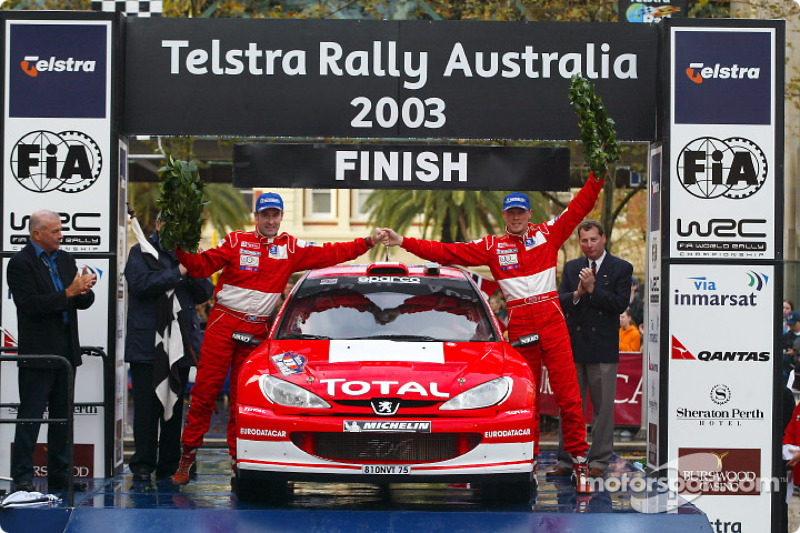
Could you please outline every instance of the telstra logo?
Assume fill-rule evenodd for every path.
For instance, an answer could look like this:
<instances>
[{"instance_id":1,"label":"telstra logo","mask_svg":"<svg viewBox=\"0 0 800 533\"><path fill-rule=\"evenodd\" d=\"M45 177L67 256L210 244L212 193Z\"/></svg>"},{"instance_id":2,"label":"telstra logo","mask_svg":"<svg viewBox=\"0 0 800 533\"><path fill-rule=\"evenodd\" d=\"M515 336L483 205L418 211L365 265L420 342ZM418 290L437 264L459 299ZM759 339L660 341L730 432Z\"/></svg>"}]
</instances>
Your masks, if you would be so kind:
<instances>
[{"instance_id":1,"label":"telstra logo","mask_svg":"<svg viewBox=\"0 0 800 533\"><path fill-rule=\"evenodd\" d=\"M32 77L37 77L40 72L95 72L96 61L92 60L77 60L72 57L65 59L58 59L53 56L47 59L40 59L39 56L31 55L24 57L20 64L23 71L28 75Z\"/></svg>"},{"instance_id":2,"label":"telstra logo","mask_svg":"<svg viewBox=\"0 0 800 533\"><path fill-rule=\"evenodd\" d=\"M685 72L688 78L693 82L700 85L706 79L758 79L760 75L760 67L741 67L737 64L730 66L723 66L718 63L712 66L707 66L700 62L694 62L689 65Z\"/></svg>"}]
</instances>

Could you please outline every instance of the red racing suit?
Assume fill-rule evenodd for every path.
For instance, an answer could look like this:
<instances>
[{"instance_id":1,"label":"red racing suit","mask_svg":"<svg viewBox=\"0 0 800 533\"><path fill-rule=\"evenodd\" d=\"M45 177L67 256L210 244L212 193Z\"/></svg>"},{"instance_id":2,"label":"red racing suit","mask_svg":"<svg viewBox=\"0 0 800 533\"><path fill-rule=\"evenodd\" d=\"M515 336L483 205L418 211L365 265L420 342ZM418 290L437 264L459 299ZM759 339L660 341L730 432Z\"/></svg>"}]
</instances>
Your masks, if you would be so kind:
<instances>
[{"instance_id":1,"label":"red racing suit","mask_svg":"<svg viewBox=\"0 0 800 533\"><path fill-rule=\"evenodd\" d=\"M236 425L238 377L240 366L255 348L232 341L231 334L236 331L253 334L258 338L266 337L269 319L292 273L313 268L321 268L354 259L367 251L370 246L368 239L361 238L351 242L330 243L315 245L283 233L274 238L263 237L256 231L247 232L240 231L229 233L218 247L198 254L191 254L176 249L177 257L192 277L206 277L222 269L215 291L216 302L210 314L202 344L195 383L191 391L192 399L182 437L183 445L194 448L201 446L209 425L216 400L230 368L230 416L227 428L227 439L231 456L236 456Z\"/></svg>"},{"instance_id":2,"label":"red racing suit","mask_svg":"<svg viewBox=\"0 0 800 533\"><path fill-rule=\"evenodd\" d=\"M572 199L567 208L555 220L538 224L529 223L527 232L522 237L518 235L489 236L469 243L445 243L408 238L403 238L402 247L425 260L468 266L488 265L506 300L508 309L508 334L511 343L524 334L539 333L540 341L537 345L518 349L528 362L536 379L537 391L541 389L542 361L548 370L550 383L560 409L565 451L575 456L585 456L588 449L581 400L568 332L558 297L556 281L556 270L559 249L594 206L603 184L590 177L579 193ZM539 451L539 394L535 405L533 433L536 455Z\"/></svg>"}]
</instances>

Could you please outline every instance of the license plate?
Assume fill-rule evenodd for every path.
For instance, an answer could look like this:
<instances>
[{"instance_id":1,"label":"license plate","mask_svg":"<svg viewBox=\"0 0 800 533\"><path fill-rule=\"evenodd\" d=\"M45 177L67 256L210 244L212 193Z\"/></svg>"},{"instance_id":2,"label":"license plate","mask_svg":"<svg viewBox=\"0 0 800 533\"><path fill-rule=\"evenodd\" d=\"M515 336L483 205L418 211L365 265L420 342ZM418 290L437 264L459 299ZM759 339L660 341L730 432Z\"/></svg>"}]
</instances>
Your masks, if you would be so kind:
<instances>
[{"instance_id":1,"label":"license plate","mask_svg":"<svg viewBox=\"0 0 800 533\"><path fill-rule=\"evenodd\" d=\"M362 465L362 474L385 474L389 475L396 474L411 474L411 465Z\"/></svg>"}]
</instances>

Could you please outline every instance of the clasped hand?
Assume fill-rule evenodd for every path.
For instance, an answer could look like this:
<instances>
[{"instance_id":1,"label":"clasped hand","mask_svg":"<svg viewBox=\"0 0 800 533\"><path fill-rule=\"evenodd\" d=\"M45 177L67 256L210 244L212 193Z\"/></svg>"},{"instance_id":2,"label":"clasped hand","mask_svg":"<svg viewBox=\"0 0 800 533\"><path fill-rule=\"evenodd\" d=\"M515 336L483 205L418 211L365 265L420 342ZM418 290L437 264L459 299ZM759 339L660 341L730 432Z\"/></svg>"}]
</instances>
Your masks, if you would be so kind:
<instances>
[{"instance_id":1,"label":"clasped hand","mask_svg":"<svg viewBox=\"0 0 800 533\"><path fill-rule=\"evenodd\" d=\"M580 281L577 289L577 293L578 297L579 297L586 293L590 294L593 292L595 283L595 276L590 268L583 268L579 274L579 279Z\"/></svg>"},{"instance_id":2,"label":"clasped hand","mask_svg":"<svg viewBox=\"0 0 800 533\"><path fill-rule=\"evenodd\" d=\"M67 297L73 297L79 295L83 295L87 293L92 289L96 282L96 275L92 273L85 273L84 275L76 274L76 275L69 287L66 288Z\"/></svg>"}]
</instances>

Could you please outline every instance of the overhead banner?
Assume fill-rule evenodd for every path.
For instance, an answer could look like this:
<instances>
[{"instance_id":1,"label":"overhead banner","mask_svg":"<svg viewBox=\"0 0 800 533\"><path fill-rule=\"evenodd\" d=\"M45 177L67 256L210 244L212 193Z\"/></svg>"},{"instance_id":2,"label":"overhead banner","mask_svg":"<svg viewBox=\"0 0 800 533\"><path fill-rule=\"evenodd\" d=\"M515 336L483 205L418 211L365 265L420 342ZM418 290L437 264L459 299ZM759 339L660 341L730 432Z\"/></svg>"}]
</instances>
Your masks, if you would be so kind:
<instances>
[{"instance_id":1,"label":"overhead banner","mask_svg":"<svg viewBox=\"0 0 800 533\"><path fill-rule=\"evenodd\" d=\"M569 150L565 148L527 147L500 147L449 145L390 145L362 144L339 145L323 144L261 144L247 143L234 145L233 183L235 187L248 188L278 187L301 188L492 190L567 190L569 183Z\"/></svg>"},{"instance_id":2,"label":"overhead banner","mask_svg":"<svg viewBox=\"0 0 800 533\"><path fill-rule=\"evenodd\" d=\"M608 23L311 20L134 18L126 21L126 70L142 74L125 76L123 134L249 135L318 137L578 139L577 120L568 100L570 78L579 73L594 83L616 125L620 140L653 140L655 136L657 27Z\"/></svg>"}]
</instances>

